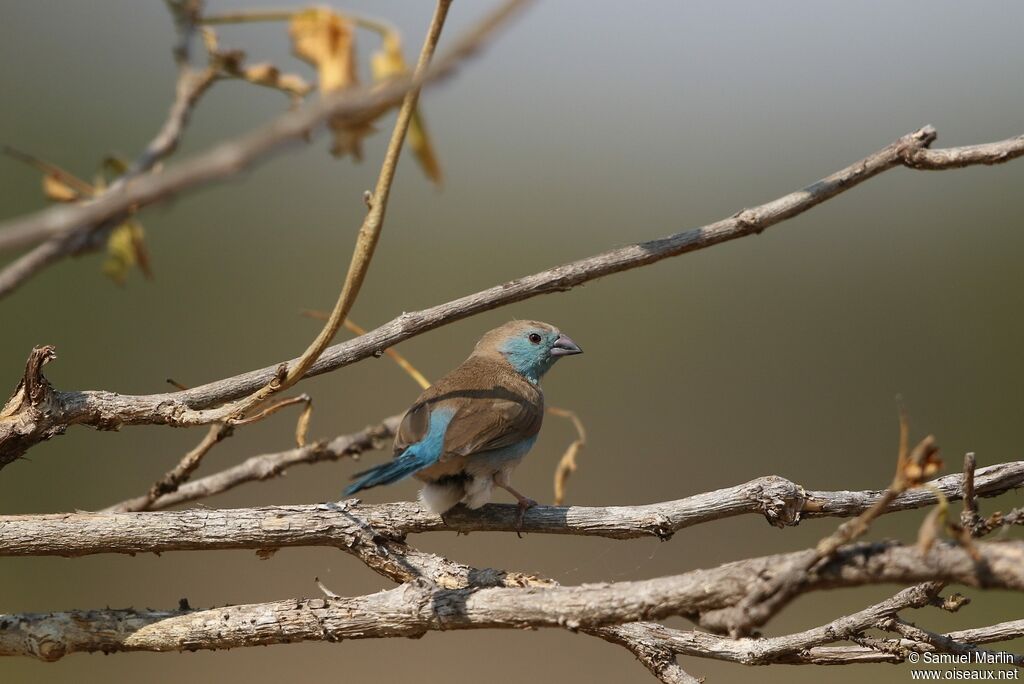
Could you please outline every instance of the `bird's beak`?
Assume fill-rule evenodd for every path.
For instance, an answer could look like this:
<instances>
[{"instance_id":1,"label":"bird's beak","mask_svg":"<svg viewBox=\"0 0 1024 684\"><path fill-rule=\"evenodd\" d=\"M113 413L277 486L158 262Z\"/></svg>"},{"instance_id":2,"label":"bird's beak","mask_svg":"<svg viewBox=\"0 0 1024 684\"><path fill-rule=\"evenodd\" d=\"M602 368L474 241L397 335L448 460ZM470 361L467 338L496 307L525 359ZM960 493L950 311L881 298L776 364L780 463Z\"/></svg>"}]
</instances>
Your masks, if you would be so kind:
<instances>
[{"instance_id":1,"label":"bird's beak","mask_svg":"<svg viewBox=\"0 0 1024 684\"><path fill-rule=\"evenodd\" d=\"M583 351L571 338L564 334L560 334L552 346L550 352L551 356L558 357L563 356L574 355L583 353Z\"/></svg>"}]
</instances>

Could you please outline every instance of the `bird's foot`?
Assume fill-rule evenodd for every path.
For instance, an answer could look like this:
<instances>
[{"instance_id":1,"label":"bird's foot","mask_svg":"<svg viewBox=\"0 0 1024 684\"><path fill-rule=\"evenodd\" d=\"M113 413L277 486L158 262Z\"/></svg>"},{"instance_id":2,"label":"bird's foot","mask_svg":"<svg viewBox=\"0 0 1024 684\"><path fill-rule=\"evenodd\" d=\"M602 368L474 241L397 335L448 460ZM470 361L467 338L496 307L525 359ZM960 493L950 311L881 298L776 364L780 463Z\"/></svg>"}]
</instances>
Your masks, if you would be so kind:
<instances>
[{"instance_id":1,"label":"bird's foot","mask_svg":"<svg viewBox=\"0 0 1024 684\"><path fill-rule=\"evenodd\" d=\"M515 531L516 530L517 537L522 538L521 534L526 510L539 504L535 501L526 497L518 497Z\"/></svg>"}]
</instances>

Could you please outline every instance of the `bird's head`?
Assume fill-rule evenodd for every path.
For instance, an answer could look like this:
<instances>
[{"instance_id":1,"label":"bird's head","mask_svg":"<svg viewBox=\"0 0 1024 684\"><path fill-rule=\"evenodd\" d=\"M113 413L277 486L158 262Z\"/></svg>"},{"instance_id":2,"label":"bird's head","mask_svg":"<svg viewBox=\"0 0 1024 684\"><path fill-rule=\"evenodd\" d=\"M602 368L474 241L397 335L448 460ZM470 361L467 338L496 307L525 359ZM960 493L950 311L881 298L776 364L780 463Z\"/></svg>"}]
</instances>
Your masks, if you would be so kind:
<instances>
[{"instance_id":1,"label":"bird's head","mask_svg":"<svg viewBox=\"0 0 1024 684\"><path fill-rule=\"evenodd\" d=\"M560 357L582 353L582 349L570 338L555 327L545 323L536 321L512 321L486 333L477 344L474 354L493 355L500 355L518 372L532 382L537 383L541 378Z\"/></svg>"}]
</instances>

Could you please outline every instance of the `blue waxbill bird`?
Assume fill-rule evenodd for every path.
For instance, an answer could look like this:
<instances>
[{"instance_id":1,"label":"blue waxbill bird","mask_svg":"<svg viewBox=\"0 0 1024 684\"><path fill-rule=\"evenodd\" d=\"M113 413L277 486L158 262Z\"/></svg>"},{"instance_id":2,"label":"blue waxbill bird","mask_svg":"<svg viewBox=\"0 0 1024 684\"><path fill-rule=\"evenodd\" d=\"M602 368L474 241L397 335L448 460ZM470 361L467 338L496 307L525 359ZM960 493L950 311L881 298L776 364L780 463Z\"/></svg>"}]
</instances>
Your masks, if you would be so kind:
<instances>
[{"instance_id":1,"label":"blue waxbill bird","mask_svg":"<svg viewBox=\"0 0 1024 684\"><path fill-rule=\"evenodd\" d=\"M354 475L355 481L344 492L350 496L363 489L391 483L412 475L426 483L420 492L420 500L429 509L441 515L461 502L473 510L489 502L494 485L514 495L519 507L517 528L521 526L524 511L537 503L514 490L509 476L536 441L545 411L540 379L560 357L583 353L578 345L552 325L535 321L512 321L486 333L463 363L424 391L404 416L395 439L393 461Z\"/></svg>"}]
</instances>

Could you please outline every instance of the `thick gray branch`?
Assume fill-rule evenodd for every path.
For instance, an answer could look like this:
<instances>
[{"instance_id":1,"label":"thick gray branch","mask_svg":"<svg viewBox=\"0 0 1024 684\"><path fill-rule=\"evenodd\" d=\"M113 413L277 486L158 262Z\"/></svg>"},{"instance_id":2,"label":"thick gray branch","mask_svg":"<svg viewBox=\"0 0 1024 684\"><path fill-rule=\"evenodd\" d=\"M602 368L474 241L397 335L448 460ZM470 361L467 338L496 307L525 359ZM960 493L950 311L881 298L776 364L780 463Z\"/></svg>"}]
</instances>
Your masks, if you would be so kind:
<instances>
[{"instance_id":1,"label":"thick gray branch","mask_svg":"<svg viewBox=\"0 0 1024 684\"><path fill-rule=\"evenodd\" d=\"M756 578L767 576L790 559L783 555L748 560L675 576L649 580L569 587L481 588L442 589L421 580L369 596L323 600L291 600L198 611L104 610L0 616L0 654L29 655L51 660L76 651L173 651L228 648L300 641L333 641L356 638L417 637L433 630L544 627L581 629L681 615L695 616L706 610L726 607L741 599ZM915 549L893 545L859 545L844 549L809 578L805 590L899 582L945 581L977 586L1024 591L1024 542L977 543L978 563L962 547L942 542L923 557Z\"/></svg>"},{"instance_id":2,"label":"thick gray branch","mask_svg":"<svg viewBox=\"0 0 1024 684\"><path fill-rule=\"evenodd\" d=\"M490 504L475 512L459 508L446 515L447 522L413 502L362 504L352 500L338 504L317 504L237 509L198 509L164 512L124 513L76 513L0 516L0 556L62 555L75 556L102 553L134 553L236 548L259 549L320 545L344 547L350 544L355 531L366 525L394 539L413 533L451 530L468 531L516 531L516 506ZM768 475L741 485L669 502L635 506L603 507L564 507L538 506L526 511L521 530L528 532L597 536L620 539L653 536L666 539L679 530L709 521L746 514L764 514L773 525L795 524L802 515L846 517L862 512L877 500L881 492L809 491L783 478ZM1024 485L1024 460L980 468L974 481L978 495L993 496ZM936 504L936 494L928 488L919 488L898 496L885 512L892 512ZM930 484L951 500L961 497L963 474L953 474L933 480Z\"/></svg>"},{"instance_id":3,"label":"thick gray branch","mask_svg":"<svg viewBox=\"0 0 1024 684\"><path fill-rule=\"evenodd\" d=\"M585 282L753 234L803 212L893 167L912 164L936 137L935 129L928 126L901 138L864 159L798 191L717 222L655 240L634 244L573 262L420 311L405 314L360 337L328 348L307 375L331 371L377 354L406 339L475 314L543 294L568 290ZM180 392L138 396L122 395L105 391L54 391L43 405L0 420L0 467L14 460L35 443L64 432L70 424L83 424L110 430L125 424L195 425L207 420L200 410L251 394L274 378L281 364L277 364ZM1024 139L1018 138L983 146L963 155L953 150L935 151L951 160L947 167L933 164L933 168L952 168L966 164L1005 161L1024 152ZM196 172L209 173L206 161L183 174L184 163L154 179L174 177L180 186ZM215 166L229 169L238 162L233 156L229 163ZM306 129L297 125L296 136ZM272 131L260 133L265 139Z\"/></svg>"}]
</instances>

